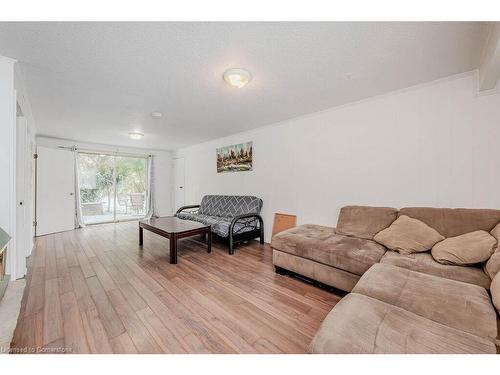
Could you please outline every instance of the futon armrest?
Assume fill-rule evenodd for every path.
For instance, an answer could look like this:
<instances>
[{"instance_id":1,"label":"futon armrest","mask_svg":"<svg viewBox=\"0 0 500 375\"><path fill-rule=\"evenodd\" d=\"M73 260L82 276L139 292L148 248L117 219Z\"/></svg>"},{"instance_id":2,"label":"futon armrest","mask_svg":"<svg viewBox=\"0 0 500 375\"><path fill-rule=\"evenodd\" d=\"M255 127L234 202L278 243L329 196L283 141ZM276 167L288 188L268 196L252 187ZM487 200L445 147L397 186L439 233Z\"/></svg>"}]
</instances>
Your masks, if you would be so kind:
<instances>
[{"instance_id":1,"label":"futon armrest","mask_svg":"<svg viewBox=\"0 0 500 375\"><path fill-rule=\"evenodd\" d=\"M262 217L258 214L242 214L244 215L239 215L233 218L230 225L229 231L230 235L233 233L235 224L239 221L243 219L251 218L259 220L260 228L263 228L263 221Z\"/></svg>"},{"instance_id":2,"label":"futon armrest","mask_svg":"<svg viewBox=\"0 0 500 375\"><path fill-rule=\"evenodd\" d=\"M176 212L176 214L182 212L184 210L198 208L201 206L199 205L185 205L187 206L183 206L179 208Z\"/></svg>"},{"instance_id":3,"label":"futon armrest","mask_svg":"<svg viewBox=\"0 0 500 375\"><path fill-rule=\"evenodd\" d=\"M234 254L234 247L235 235L240 236L244 236L246 232L253 236L258 229L259 233L258 236L261 244L264 244L264 225L262 217L258 214L252 214L245 214L234 217L230 223L228 237L229 235L229 253L230 255ZM249 221L244 222L244 227L250 227L251 229L250 231L241 233L243 228L239 228L236 233L234 232L235 226L238 222L245 219L255 219ZM259 229L254 222L256 218L259 222Z\"/></svg>"}]
</instances>

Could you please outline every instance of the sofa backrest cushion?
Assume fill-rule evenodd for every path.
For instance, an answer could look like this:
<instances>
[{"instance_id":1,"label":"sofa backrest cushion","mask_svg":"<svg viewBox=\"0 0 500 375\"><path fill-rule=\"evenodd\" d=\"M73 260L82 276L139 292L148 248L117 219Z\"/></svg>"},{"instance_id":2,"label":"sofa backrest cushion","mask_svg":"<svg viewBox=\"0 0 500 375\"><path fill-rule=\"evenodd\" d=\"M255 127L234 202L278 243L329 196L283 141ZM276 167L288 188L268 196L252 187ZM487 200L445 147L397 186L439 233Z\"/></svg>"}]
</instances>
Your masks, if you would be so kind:
<instances>
[{"instance_id":1,"label":"sofa backrest cushion","mask_svg":"<svg viewBox=\"0 0 500 375\"><path fill-rule=\"evenodd\" d=\"M493 254L488 261L484 264L484 271L492 280L499 271L500 273L500 223L495 226L495 227L490 233L497 241L497 246Z\"/></svg>"},{"instance_id":2,"label":"sofa backrest cushion","mask_svg":"<svg viewBox=\"0 0 500 375\"><path fill-rule=\"evenodd\" d=\"M458 236L467 233L479 230L490 231L500 222L500 210L486 209L442 208L418 207L406 207L399 211L398 216L405 215L420 220L433 228L446 238Z\"/></svg>"},{"instance_id":3,"label":"sofa backrest cushion","mask_svg":"<svg viewBox=\"0 0 500 375\"><path fill-rule=\"evenodd\" d=\"M229 218L244 214L248 214L252 213L259 214L262 207L262 200L254 196L242 196L220 195L205 195L202 199L198 213L211 216L229 217Z\"/></svg>"},{"instance_id":4,"label":"sofa backrest cushion","mask_svg":"<svg viewBox=\"0 0 500 375\"><path fill-rule=\"evenodd\" d=\"M492 300L494 305L499 313L500 313L500 272L496 274L496 275L492 281L491 285L490 286L490 291L492 296Z\"/></svg>"},{"instance_id":5,"label":"sofa backrest cushion","mask_svg":"<svg viewBox=\"0 0 500 375\"><path fill-rule=\"evenodd\" d=\"M485 231L480 230L454 237L450 237L434 245L431 252L433 258L438 262L442 264L455 265L470 265L482 263L488 261L496 249L497 241L492 235Z\"/></svg>"},{"instance_id":6,"label":"sofa backrest cushion","mask_svg":"<svg viewBox=\"0 0 500 375\"><path fill-rule=\"evenodd\" d=\"M423 252L431 249L435 244L445 239L438 232L421 221L407 216L400 216L387 228L381 231L375 235L374 240L391 250L397 251L401 254L410 254L418 252Z\"/></svg>"},{"instance_id":7,"label":"sofa backrest cushion","mask_svg":"<svg viewBox=\"0 0 500 375\"><path fill-rule=\"evenodd\" d=\"M372 239L380 231L390 226L397 218L397 209L388 207L354 206L346 206L341 208L336 227L336 233L343 235L367 239Z\"/></svg>"}]
</instances>

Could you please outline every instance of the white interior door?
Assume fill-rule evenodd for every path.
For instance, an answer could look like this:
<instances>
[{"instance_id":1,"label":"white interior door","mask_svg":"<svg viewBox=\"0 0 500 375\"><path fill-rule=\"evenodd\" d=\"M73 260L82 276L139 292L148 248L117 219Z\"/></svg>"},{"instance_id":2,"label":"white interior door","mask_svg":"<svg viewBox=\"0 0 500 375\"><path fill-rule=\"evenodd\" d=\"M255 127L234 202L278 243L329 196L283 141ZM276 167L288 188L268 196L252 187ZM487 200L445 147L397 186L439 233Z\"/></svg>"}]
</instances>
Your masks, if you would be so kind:
<instances>
[{"instance_id":1,"label":"white interior door","mask_svg":"<svg viewBox=\"0 0 500 375\"><path fill-rule=\"evenodd\" d=\"M185 162L184 158L177 158L173 160L174 164L174 212L179 208L185 204L185 185L184 187L185 179Z\"/></svg>"},{"instance_id":2,"label":"white interior door","mask_svg":"<svg viewBox=\"0 0 500 375\"><path fill-rule=\"evenodd\" d=\"M26 196L26 190L25 186L29 184L25 171L27 151L27 123L25 117L17 117L16 132L16 232L17 236L16 247L16 276L23 277L26 272L26 257L28 253L29 243L27 233L31 231L31 227L26 221L28 216L26 206L29 208L29 196Z\"/></svg>"},{"instance_id":3,"label":"white interior door","mask_svg":"<svg viewBox=\"0 0 500 375\"><path fill-rule=\"evenodd\" d=\"M74 177L74 163L73 156L70 151L43 147L38 147L37 153L38 157L37 175L38 179L37 188L37 235L41 235L70 230L74 229L75 210Z\"/></svg>"}]
</instances>

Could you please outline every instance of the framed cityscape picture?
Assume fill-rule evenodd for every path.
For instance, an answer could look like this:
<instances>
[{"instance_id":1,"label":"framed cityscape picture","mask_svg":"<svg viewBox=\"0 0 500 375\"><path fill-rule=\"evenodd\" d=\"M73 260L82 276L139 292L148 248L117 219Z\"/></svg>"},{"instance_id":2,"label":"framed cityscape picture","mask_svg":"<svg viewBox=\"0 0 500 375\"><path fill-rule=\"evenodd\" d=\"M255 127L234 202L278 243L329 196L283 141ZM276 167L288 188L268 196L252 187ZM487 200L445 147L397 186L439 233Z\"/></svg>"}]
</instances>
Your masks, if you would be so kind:
<instances>
[{"instance_id":1,"label":"framed cityscape picture","mask_svg":"<svg viewBox=\"0 0 500 375\"><path fill-rule=\"evenodd\" d=\"M253 142L249 142L217 148L216 152L217 154L217 173L229 172L250 171L253 169L252 159L253 149Z\"/></svg>"}]
</instances>

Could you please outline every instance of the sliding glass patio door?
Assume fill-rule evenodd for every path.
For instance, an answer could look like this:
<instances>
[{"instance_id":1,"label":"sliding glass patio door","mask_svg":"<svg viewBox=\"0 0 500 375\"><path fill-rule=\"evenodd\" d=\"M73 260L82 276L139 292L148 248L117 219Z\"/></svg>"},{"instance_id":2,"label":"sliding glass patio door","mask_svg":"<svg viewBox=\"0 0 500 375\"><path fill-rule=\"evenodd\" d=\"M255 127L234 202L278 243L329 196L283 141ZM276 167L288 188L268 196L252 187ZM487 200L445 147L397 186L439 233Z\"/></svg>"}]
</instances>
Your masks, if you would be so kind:
<instances>
[{"instance_id":1,"label":"sliding glass patio door","mask_svg":"<svg viewBox=\"0 0 500 375\"><path fill-rule=\"evenodd\" d=\"M145 157L79 152L78 164L80 187L80 201L83 219L85 224L90 224L121 221L142 218L146 215L147 179L147 158Z\"/></svg>"},{"instance_id":2,"label":"sliding glass patio door","mask_svg":"<svg viewBox=\"0 0 500 375\"><path fill-rule=\"evenodd\" d=\"M120 156L115 156L116 186L115 193L116 201L115 218L118 220L124 220L134 218L143 218L146 214L147 180L147 159L143 158Z\"/></svg>"}]
</instances>

